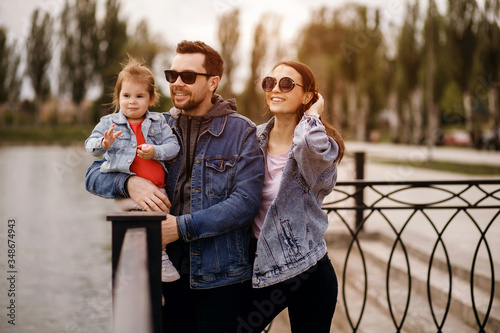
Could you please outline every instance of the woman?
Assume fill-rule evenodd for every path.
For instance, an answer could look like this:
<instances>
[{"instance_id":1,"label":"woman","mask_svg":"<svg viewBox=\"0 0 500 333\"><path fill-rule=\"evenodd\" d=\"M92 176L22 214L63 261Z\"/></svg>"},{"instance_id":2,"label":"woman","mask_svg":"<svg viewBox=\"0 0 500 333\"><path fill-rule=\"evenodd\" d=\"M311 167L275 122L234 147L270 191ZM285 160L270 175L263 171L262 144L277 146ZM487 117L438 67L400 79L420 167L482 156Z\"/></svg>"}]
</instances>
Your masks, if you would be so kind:
<instances>
[{"instance_id":1,"label":"woman","mask_svg":"<svg viewBox=\"0 0 500 333\"><path fill-rule=\"evenodd\" d=\"M339 133L332 127L322 122L320 117L323 110L323 98L318 94L315 76L307 65L293 61L285 61L277 64L269 76L263 79L262 84L268 109L274 116L269 122L258 127L257 135L266 160L266 171L260 212L252 225L252 232L255 254L251 294L246 302L248 307L239 320L241 332L261 332L283 308L288 308L292 332L329 332L336 304L338 289L336 274L328 257L326 244L323 238L328 225L327 215L321 208L323 200L333 189L337 176L337 165L343 157L344 143Z\"/></svg>"}]
</instances>

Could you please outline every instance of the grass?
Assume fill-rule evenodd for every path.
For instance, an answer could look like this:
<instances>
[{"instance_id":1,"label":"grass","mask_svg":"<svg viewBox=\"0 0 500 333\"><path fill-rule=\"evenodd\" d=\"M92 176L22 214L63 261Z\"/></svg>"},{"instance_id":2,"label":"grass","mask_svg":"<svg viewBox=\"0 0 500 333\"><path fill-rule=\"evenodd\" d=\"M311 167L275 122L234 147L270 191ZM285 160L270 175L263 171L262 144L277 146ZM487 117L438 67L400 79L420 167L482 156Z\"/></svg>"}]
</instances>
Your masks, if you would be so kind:
<instances>
[{"instance_id":1,"label":"grass","mask_svg":"<svg viewBox=\"0 0 500 333\"><path fill-rule=\"evenodd\" d=\"M83 143L90 134L94 126L88 125L82 125L80 126L73 125L69 126L56 126L52 127L48 126L34 127L0 128L0 145L24 145L29 144L33 145L44 144L56 144L65 146L76 143Z\"/></svg>"},{"instance_id":2,"label":"grass","mask_svg":"<svg viewBox=\"0 0 500 333\"><path fill-rule=\"evenodd\" d=\"M418 168L458 173L473 175L496 176L500 176L500 166L490 165L472 164L458 163L439 161L425 161L416 163L407 161L397 161L381 159L370 159L374 162L395 165L399 165Z\"/></svg>"}]
</instances>

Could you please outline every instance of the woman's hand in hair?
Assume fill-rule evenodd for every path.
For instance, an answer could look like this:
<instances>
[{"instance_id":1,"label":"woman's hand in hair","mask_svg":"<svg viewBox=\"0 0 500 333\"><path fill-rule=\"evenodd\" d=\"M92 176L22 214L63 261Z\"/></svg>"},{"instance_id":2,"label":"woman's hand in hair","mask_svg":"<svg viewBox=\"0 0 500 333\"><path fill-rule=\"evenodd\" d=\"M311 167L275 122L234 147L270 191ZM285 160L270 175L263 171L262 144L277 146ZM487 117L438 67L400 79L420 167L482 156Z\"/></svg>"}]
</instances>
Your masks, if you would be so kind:
<instances>
[{"instance_id":1,"label":"woman's hand in hair","mask_svg":"<svg viewBox=\"0 0 500 333\"><path fill-rule=\"evenodd\" d=\"M310 115L321 116L324 110L324 100L321 94L318 93L318 97L317 101L313 104L311 106L305 113Z\"/></svg>"}]
</instances>

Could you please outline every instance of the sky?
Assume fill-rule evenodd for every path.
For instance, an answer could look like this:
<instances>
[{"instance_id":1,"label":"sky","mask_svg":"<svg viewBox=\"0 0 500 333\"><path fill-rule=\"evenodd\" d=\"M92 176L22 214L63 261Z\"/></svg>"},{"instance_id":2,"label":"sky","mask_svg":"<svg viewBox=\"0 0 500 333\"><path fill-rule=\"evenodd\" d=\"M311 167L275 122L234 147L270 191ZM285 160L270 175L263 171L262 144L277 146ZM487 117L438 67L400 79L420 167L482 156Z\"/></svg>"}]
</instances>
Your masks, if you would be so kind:
<instances>
[{"instance_id":1,"label":"sky","mask_svg":"<svg viewBox=\"0 0 500 333\"><path fill-rule=\"evenodd\" d=\"M173 47L182 40L201 40L217 49L219 45L217 38L217 26L220 15L236 8L240 8L240 40L238 45L240 66L236 73L246 77L245 69L248 68L253 31L261 15L270 12L278 15L282 18L281 29L281 40L285 46L295 41L300 30L310 19L312 10L325 6L336 8L353 1L345 0L198 0L122 0L122 18L127 20L129 28L134 26L144 18L148 20L151 32L159 34L165 42ZM1 0L0 5L0 25L7 28L10 40L17 40L21 45L28 35L33 11L38 8L43 12L48 12L54 17L58 17L62 9L65 0ZM401 25L405 15L406 1L402 0L353 0L357 3L380 9L383 18L382 22L392 23L397 26ZM102 16L105 0L98 0L98 14ZM444 10L444 3L448 0L437 0L438 7ZM422 9L427 4L428 0L410 0L420 1Z\"/></svg>"}]
</instances>

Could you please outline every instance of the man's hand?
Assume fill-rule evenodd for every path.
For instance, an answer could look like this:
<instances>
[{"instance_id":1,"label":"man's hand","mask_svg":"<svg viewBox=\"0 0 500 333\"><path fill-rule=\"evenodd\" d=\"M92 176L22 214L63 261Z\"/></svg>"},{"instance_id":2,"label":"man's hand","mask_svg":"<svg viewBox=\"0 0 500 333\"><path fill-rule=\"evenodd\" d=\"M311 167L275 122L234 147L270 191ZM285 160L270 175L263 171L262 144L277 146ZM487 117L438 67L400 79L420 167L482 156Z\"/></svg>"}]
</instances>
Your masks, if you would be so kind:
<instances>
[{"instance_id":1,"label":"man's hand","mask_svg":"<svg viewBox=\"0 0 500 333\"><path fill-rule=\"evenodd\" d=\"M171 206L170 202L166 195L159 190L152 182L146 179L136 176L130 176L127 186L128 192L131 198L143 208L147 211L152 211L159 212L163 211L168 213Z\"/></svg>"},{"instance_id":2,"label":"man's hand","mask_svg":"<svg viewBox=\"0 0 500 333\"><path fill-rule=\"evenodd\" d=\"M115 124L114 122L106 132L105 130L104 136L102 142L102 146L107 149L107 148L111 147L111 146L116 139L116 138L122 134L122 132L121 130L116 133L114 133L114 128Z\"/></svg>"},{"instance_id":3,"label":"man's hand","mask_svg":"<svg viewBox=\"0 0 500 333\"><path fill-rule=\"evenodd\" d=\"M167 214L167 216L166 220L162 221L162 246L166 246L165 245L173 242L179 239L177 223L177 219L174 215Z\"/></svg>"},{"instance_id":4,"label":"man's hand","mask_svg":"<svg viewBox=\"0 0 500 333\"><path fill-rule=\"evenodd\" d=\"M151 159L154 157L155 153L155 148L153 145L143 144L139 146L137 152L138 157L145 159Z\"/></svg>"}]
</instances>

